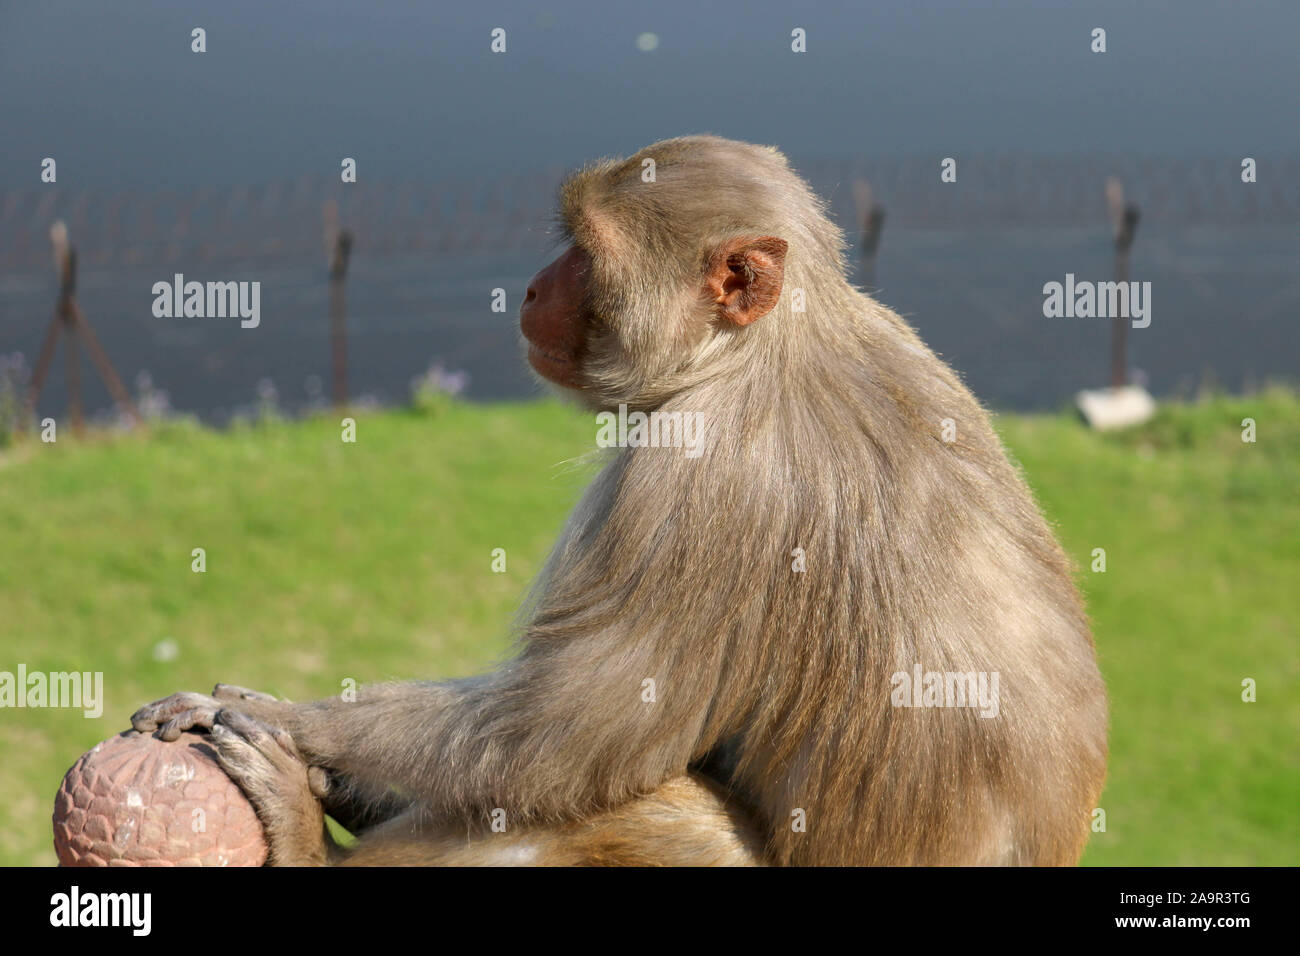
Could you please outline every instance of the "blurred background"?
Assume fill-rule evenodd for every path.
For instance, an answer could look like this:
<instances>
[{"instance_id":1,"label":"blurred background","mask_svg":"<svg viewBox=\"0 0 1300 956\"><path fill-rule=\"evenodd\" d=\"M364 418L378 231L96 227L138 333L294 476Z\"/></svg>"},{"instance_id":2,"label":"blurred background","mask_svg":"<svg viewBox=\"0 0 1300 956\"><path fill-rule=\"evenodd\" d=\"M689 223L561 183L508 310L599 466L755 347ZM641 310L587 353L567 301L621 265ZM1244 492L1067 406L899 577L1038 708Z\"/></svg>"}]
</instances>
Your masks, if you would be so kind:
<instances>
[{"instance_id":1,"label":"blurred background","mask_svg":"<svg viewBox=\"0 0 1300 956\"><path fill-rule=\"evenodd\" d=\"M270 379L287 408L306 405L328 388L322 204L333 198L356 241L348 278L351 389L392 401L436 357L469 373L468 395L485 399L531 395L532 379L513 357L518 296L548 250L548 208L562 170L601 155L624 155L664 137L704 131L780 146L808 178L856 244L865 224L860 181L886 214L872 283L882 299L909 318L989 404L1050 409L1107 377L1107 322L1042 320L1042 284L1065 276L1110 279L1113 250L1103 185L1114 175L1143 216L1131 254L1133 277L1153 283L1154 325L1130 337L1129 363L1157 395L1183 393L1210 375L1230 389L1294 372L1300 292L1295 237L1300 215L1300 92L1293 41L1300 14L1292 3L812 3L793 10L779 2L665 4L651 12L604 3L434 4L192 4L144 1L112 6L60 2L6 5L0 42L0 302L0 355L22 352L33 365L53 293L48 226L63 218L78 249L82 303L128 385L142 369L176 407L224 422ZM253 334L234 334L226 322L158 320L139 305L153 283L177 272L195 279L260 279L266 323ZM60 411L63 363L57 362L43 408ZM91 412L110 400L94 376L84 385ZM40 159L58 160L58 183L40 182ZM941 158L957 159L957 183L939 182ZM341 158L357 159L357 183L340 183ZM1242 185L1240 161L1257 159L1258 183ZM190 29L206 29L208 52L191 53ZM490 29L506 29L506 53L490 53ZM1091 29L1107 29L1107 53L1091 53ZM490 290L507 290L507 312L490 312ZM807 31L807 53L790 52L794 26Z\"/></svg>"},{"instance_id":2,"label":"blurred background","mask_svg":"<svg viewBox=\"0 0 1300 956\"><path fill-rule=\"evenodd\" d=\"M1300 309L1300 7L1288 2L1108 2L692 3L626 6L596 2L219 4L143 0L0 5L0 670L104 670L109 704L100 721L63 711L0 710L0 863L50 863L48 808L62 770L148 698L225 679L303 697L335 693L340 677L449 676L476 671L508 647L510 613L588 474L591 421L545 399L518 354L517 310L528 278L555 251L548 210L564 170L671 136L704 131L779 146L822 196L849 239L855 279L908 319L989 407L1081 571L1115 705L1108 830L1094 834L1087 863L1295 863L1300 842L1300 680L1295 583L1300 572L1300 406L1294 394ZM1110 381L1110 321L1042 317L1044 282L1115 277L1117 243L1105 185L1113 178L1141 215L1127 260L1132 280L1152 282L1151 326L1128 332L1123 374L1163 401L1155 419L1121 435L1092 434L1068 410L1076 391ZM87 346L74 390L92 427L73 441L63 342L33 410L60 423L55 445L36 442L25 402L61 290L49 229L62 220L76 250L75 297L136 411L116 406ZM152 286L178 273L195 281L260 281L262 321L154 318ZM339 342L345 346L347 400L362 437L343 453L331 407ZM512 555L507 575L488 572L493 547ZM215 555L204 575L189 570L195 546ZM1258 702L1241 702L1241 679L1262 679ZM356 159L357 182L339 181L343 158ZM940 182L943 158L957 160L957 182ZM1257 183L1241 182L1244 157L1257 161ZM1090 572L1096 547L1111 559L1106 573ZM352 239L344 269L337 260L339 231ZM1242 419L1258 422L1258 441L1242 442ZM792 29L806 30L806 53L791 52ZM57 181L41 181L43 158L57 160ZM1095 27L1106 29L1106 53L1091 52ZM491 52L492 29L505 29L505 53ZM191 51L193 28L205 29L206 52Z\"/></svg>"}]
</instances>

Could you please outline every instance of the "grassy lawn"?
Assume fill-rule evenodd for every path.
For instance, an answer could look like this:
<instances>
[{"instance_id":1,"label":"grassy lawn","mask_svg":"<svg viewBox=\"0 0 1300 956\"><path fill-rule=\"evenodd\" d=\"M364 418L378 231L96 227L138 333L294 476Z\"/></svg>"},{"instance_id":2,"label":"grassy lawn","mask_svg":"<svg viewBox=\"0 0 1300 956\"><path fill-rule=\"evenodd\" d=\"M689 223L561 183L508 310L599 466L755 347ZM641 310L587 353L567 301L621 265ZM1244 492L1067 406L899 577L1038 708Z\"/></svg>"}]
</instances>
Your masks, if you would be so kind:
<instances>
[{"instance_id":1,"label":"grassy lawn","mask_svg":"<svg viewBox=\"0 0 1300 956\"><path fill-rule=\"evenodd\" d=\"M49 816L59 778L82 751L122 728L137 705L179 689L205 690L219 679L302 699L336 694L341 680L456 676L476 672L507 650L513 611L591 471L592 420L551 402L357 413L357 443L343 444L335 418L259 424L218 433L183 424L158 427L147 437L120 436L0 449L0 671L103 671L106 703L97 721L70 710L0 710L0 864L53 864ZM1300 859L1300 656L1297 652L1300 592L1300 402L1290 392L1167 407L1150 426L1118 438L1091 435L1068 416L1002 416L998 424L1080 568L1113 705L1106 833L1095 834L1085 859L1092 864L1296 864ZM1258 442L1239 440L1244 416L1257 420ZM1258 682L1258 703L1241 702L1241 681ZM1105 548L1107 571L1091 574L1092 549ZM191 572L192 549L206 549L206 574ZM495 547L507 552L506 574L489 570Z\"/></svg>"}]
</instances>

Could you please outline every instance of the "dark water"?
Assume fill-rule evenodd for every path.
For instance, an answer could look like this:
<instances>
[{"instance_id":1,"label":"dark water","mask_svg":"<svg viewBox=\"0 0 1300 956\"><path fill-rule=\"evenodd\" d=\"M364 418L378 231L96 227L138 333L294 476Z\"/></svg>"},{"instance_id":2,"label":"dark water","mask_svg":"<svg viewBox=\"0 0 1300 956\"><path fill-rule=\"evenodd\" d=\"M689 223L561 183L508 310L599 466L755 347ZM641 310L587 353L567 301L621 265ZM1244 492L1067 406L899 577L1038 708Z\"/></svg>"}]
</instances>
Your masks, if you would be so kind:
<instances>
[{"instance_id":1,"label":"dark water","mask_svg":"<svg viewBox=\"0 0 1300 956\"><path fill-rule=\"evenodd\" d=\"M348 282L352 394L404 402L411 379L435 360L470 373L469 396L479 400L536 393L515 346L518 299L544 255L517 237L543 220L554 180L530 171L569 168L600 155L625 155L659 138L703 131L779 146L795 160L825 158L827 167L797 163L845 226L854 216L851 180L864 175L889 213L877 273L881 299L905 314L990 405L1019 408L1052 407L1108 379L1108 321L1043 319L1041 287L1051 280L1112 278L1102 183L1117 174L1142 212L1131 278L1153 283L1153 324L1130 334L1130 358L1158 395L1190 387L1209 371L1230 389L1273 376L1295 378L1300 297L1300 60L1294 53L1300 5L1291 0L1233 4L1204 0L1139 4L1117 0L913 0L898 4L750 0L743 8L716 0L639 5L583 0L481 4L320 0L310 4L153 0L119 3L0 3L0 355L21 351L33 363L55 295L45 236L55 218L67 219L82 255L79 300L126 381L147 370L175 407L219 422L255 401L259 381L270 379L291 411L329 389L327 292L319 241L322 199L336 197L359 240ZM151 285L178 270L199 281L260 280L262 326L242 331L235 320L153 319ZM174 207L193 201L190 246L243 242L258 248L304 236L314 255L249 258L132 258L131 246L148 241L158 193L174 191ZM469 191L388 189L386 183L456 181L484 178L478 200ZM40 408L57 415L65 402L60 355ZM960 156L960 186L939 182L938 159ZM87 406L105 409L108 397L87 365ZM340 158L358 158L359 183L340 187ZM1259 161L1258 183L1242 184L1238 164L1248 154ZM41 157L58 157L58 186L39 181ZM509 28L509 53L489 51L489 29ZM1091 52L1095 25L1108 29L1108 53ZM491 288L508 291L507 312L489 310ZM192 53L190 30L207 29L208 51ZM424 237L426 253L379 248ZM807 53L790 50L793 26L807 31ZM636 45L643 31L659 37L653 53ZM285 189L229 190L260 182Z\"/></svg>"},{"instance_id":2,"label":"dark water","mask_svg":"<svg viewBox=\"0 0 1300 956\"><path fill-rule=\"evenodd\" d=\"M1110 239L1103 229L992 226L988 228L896 229L887 232L875 270L879 298L904 315L988 405L1018 409L1059 407L1078 389L1105 384L1108 374L1109 320L1043 318L1042 285L1074 273L1078 279L1109 280L1113 266ZM169 266L84 271L79 280L79 301L128 387L145 370L174 406L218 423L255 403L262 380L274 382L282 407L293 412L329 392L328 288L319 261L269 268L264 264L215 263L186 275L190 280L261 280L261 323L257 329L241 329L237 319L158 319L151 314L153 282L172 278ZM1152 283L1151 326L1129 331L1129 361L1157 396L1189 390L1208 376L1232 390L1273 378L1300 378L1300 275L1294 226L1184 227L1162 231L1158 225L1147 228L1134 248L1130 277ZM351 394L391 403L408 399L411 380L435 362L469 373L468 398L495 399L539 394L518 349L517 308L528 278L542 263L545 254L512 252L508 258L485 253L445 259L429 254L353 262L347 288ZM22 351L33 365L55 296L52 274L0 276L0 354ZM43 394L40 412L58 415L64 410L63 357L60 353ZM83 357L83 380L88 411L108 409L110 399ZM507 312L491 312L491 289L507 292Z\"/></svg>"}]
</instances>

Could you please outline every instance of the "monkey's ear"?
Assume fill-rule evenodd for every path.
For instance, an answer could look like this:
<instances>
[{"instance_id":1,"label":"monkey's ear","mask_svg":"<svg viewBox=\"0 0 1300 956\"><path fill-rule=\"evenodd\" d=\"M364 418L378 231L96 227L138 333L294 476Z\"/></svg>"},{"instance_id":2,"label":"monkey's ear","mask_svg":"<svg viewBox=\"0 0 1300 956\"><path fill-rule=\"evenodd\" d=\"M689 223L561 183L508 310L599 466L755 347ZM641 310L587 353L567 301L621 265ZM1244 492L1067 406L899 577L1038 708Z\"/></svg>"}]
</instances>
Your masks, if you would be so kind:
<instances>
[{"instance_id":1,"label":"monkey's ear","mask_svg":"<svg viewBox=\"0 0 1300 956\"><path fill-rule=\"evenodd\" d=\"M783 282L784 261L788 245L785 240L770 236L754 238L736 238L719 244L710 256L704 281L703 295L713 304L719 317L737 326L746 326L770 312L779 301Z\"/></svg>"}]
</instances>

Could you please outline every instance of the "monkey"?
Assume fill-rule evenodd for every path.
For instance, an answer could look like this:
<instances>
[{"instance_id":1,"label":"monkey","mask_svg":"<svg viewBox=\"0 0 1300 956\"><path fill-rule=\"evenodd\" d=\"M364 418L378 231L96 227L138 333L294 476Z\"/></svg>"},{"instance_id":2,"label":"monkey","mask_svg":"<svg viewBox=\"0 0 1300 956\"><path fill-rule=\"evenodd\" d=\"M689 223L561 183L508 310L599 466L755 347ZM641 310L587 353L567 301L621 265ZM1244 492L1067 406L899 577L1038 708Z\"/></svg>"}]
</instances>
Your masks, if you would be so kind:
<instances>
[{"instance_id":1,"label":"monkey","mask_svg":"<svg viewBox=\"0 0 1300 956\"><path fill-rule=\"evenodd\" d=\"M210 696L181 693L138 710L132 725L168 737L195 726L210 730L224 766L248 793L267 828L272 863L622 865L1071 865L1080 859L1107 769L1107 698L1073 568L976 398L899 316L849 283L843 233L779 150L710 136L683 136L580 168L560 186L558 223L565 250L529 283L519 318L529 365L556 390L592 412L701 415L699 454L627 438L578 501L532 591L514 655L494 671L464 680L367 685L355 699L293 704L224 684ZM344 854L322 838L321 809L363 821L357 845ZM977 676L998 692L995 708L970 707ZM655 160L655 181L641 179L645 159Z\"/></svg>"}]
</instances>

